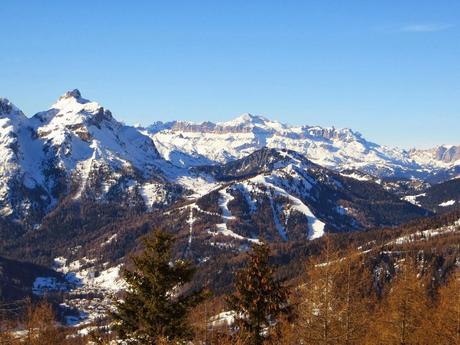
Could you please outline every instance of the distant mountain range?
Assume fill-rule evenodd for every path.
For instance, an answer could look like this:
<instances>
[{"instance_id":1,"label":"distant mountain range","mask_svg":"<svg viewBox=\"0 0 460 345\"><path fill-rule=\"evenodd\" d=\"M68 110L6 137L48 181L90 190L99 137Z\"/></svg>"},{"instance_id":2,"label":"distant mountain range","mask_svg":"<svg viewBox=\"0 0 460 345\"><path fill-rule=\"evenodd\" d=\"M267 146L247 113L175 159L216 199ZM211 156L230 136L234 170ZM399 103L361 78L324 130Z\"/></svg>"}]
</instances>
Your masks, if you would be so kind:
<instances>
[{"instance_id":1,"label":"distant mountain range","mask_svg":"<svg viewBox=\"0 0 460 345\"><path fill-rule=\"evenodd\" d=\"M161 155L176 165L183 166L224 163L247 155L263 147L292 150L300 153L317 164L337 171L349 169L355 169L380 177L415 178L439 181L460 175L460 146L443 145L429 150L405 150L383 146L368 141L359 133L349 129L324 128L316 126L290 126L258 116L245 114L233 120L216 124L209 122L198 124L176 121L163 123L158 122L144 129L143 132L152 138Z\"/></svg>"}]
</instances>

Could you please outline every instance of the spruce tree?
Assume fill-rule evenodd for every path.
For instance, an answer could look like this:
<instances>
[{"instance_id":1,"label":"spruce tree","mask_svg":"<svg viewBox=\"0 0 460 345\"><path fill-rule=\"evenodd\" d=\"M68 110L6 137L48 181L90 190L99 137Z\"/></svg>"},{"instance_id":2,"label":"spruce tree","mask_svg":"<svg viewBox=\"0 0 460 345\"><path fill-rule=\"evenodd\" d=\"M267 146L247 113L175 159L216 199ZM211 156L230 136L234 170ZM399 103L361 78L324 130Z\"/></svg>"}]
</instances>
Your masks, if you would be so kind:
<instances>
[{"instance_id":1,"label":"spruce tree","mask_svg":"<svg viewBox=\"0 0 460 345\"><path fill-rule=\"evenodd\" d=\"M260 245L254 245L253 249L248 255L247 266L236 272L235 277L235 293L230 296L227 300L228 306L235 312L236 316L235 322L239 329L239 338L242 339L244 344L257 345L262 344L266 338L263 334L270 334L265 330L278 321L280 316L289 314L290 309L288 305L288 290L279 282L274 279L274 274L273 269L269 264L270 249L265 243Z\"/></svg>"},{"instance_id":2,"label":"spruce tree","mask_svg":"<svg viewBox=\"0 0 460 345\"><path fill-rule=\"evenodd\" d=\"M124 277L127 287L123 300L116 302L116 310L113 315L115 322L115 328L120 338L129 344L158 344L165 340L179 341L191 338L193 332L187 322L188 311L201 300L202 293L184 294L182 290L185 284L190 282L195 271L190 262L181 260L173 260L172 255L173 237L165 232L157 231L144 241L145 249L141 255L133 257L134 270L124 270Z\"/></svg>"}]
</instances>

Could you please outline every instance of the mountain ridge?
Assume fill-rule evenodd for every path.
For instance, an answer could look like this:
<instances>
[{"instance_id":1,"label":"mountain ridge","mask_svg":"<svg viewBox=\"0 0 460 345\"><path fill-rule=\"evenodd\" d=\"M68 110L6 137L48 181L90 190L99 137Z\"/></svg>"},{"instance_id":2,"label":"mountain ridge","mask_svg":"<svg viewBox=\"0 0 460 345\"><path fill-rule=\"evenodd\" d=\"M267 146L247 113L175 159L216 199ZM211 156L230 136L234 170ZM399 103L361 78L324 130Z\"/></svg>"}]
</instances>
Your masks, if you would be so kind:
<instances>
[{"instance_id":1,"label":"mountain ridge","mask_svg":"<svg viewBox=\"0 0 460 345\"><path fill-rule=\"evenodd\" d=\"M282 149L287 148L306 155L309 159L318 164L336 170L356 169L380 177L394 177L426 179L430 177L434 181L457 176L460 172L456 167L460 166L460 147L445 145L441 145L428 150L391 148L368 141L360 133L347 128L339 129L332 127L308 126L293 126L270 120L264 117L248 114L244 114L230 121L216 123L208 122L196 123L185 121L158 122L141 130L153 139L161 155L178 166L220 164L240 158L265 146Z\"/></svg>"}]
</instances>

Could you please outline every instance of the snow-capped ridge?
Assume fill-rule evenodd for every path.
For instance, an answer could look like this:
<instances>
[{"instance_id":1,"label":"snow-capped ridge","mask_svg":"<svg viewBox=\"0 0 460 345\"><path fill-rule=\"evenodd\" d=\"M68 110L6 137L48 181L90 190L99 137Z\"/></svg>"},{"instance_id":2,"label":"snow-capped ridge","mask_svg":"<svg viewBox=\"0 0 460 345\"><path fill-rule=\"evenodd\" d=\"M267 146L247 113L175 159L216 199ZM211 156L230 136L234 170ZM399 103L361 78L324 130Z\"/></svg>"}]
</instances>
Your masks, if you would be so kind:
<instances>
[{"instance_id":1,"label":"snow-capped ridge","mask_svg":"<svg viewBox=\"0 0 460 345\"><path fill-rule=\"evenodd\" d=\"M409 155L414 159L418 161L425 162L426 164L433 165L441 164L448 165L456 165L460 164L460 145L440 145L430 149L412 149L408 151Z\"/></svg>"},{"instance_id":2,"label":"snow-capped ridge","mask_svg":"<svg viewBox=\"0 0 460 345\"><path fill-rule=\"evenodd\" d=\"M460 146L451 146L443 145L431 150L407 150L380 145L366 139L361 133L348 128L325 127L306 125L296 126L274 121L262 116L245 113L229 121L214 123L210 122L196 123L176 121L164 123L158 122L144 130L154 141L163 157L178 166L193 166L224 163L241 158L263 147L284 148L299 152L315 163L337 171L348 170L358 170L379 178L386 177L417 179L438 182L458 175L460 168Z\"/></svg>"},{"instance_id":3,"label":"snow-capped ridge","mask_svg":"<svg viewBox=\"0 0 460 345\"><path fill-rule=\"evenodd\" d=\"M184 161L189 166L223 163L246 156L255 151L265 147L293 150L305 156L316 164L337 170L350 169L362 169L371 174L380 175L393 175L409 166L416 171L419 167L407 155L400 151L375 144L364 139L360 133L347 128L339 129L332 127L308 126L294 126L271 120L264 117L248 114L244 114L236 119L216 124L212 123L193 124L181 122L159 123L145 129L145 133L151 136L163 157L178 166L184 166Z\"/></svg>"}]
</instances>

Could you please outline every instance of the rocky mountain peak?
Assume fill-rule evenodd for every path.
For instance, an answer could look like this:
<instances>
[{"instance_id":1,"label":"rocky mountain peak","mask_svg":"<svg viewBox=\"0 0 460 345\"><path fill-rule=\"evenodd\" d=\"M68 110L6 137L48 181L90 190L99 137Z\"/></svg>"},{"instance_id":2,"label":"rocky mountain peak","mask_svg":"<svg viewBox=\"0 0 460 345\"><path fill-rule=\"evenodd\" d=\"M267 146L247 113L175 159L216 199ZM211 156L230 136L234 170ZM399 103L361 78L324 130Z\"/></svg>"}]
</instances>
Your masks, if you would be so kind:
<instances>
[{"instance_id":1,"label":"rocky mountain peak","mask_svg":"<svg viewBox=\"0 0 460 345\"><path fill-rule=\"evenodd\" d=\"M460 159L460 146L448 145L444 145L436 148L435 158L442 161L446 163L449 163L454 162Z\"/></svg>"},{"instance_id":2,"label":"rocky mountain peak","mask_svg":"<svg viewBox=\"0 0 460 345\"><path fill-rule=\"evenodd\" d=\"M429 149L416 149L414 148L409 150L408 153L412 159L417 160L422 160L426 162L431 166L435 166L440 163L443 166L453 165L457 165L460 160L460 146L452 145L442 145Z\"/></svg>"},{"instance_id":3,"label":"rocky mountain peak","mask_svg":"<svg viewBox=\"0 0 460 345\"><path fill-rule=\"evenodd\" d=\"M351 129L347 128L338 129L334 127L325 128L316 126L314 127L308 127L307 130L309 134L315 137L321 137L330 140L339 140L349 142L355 141L359 141L362 137L360 133L352 131Z\"/></svg>"},{"instance_id":4,"label":"rocky mountain peak","mask_svg":"<svg viewBox=\"0 0 460 345\"><path fill-rule=\"evenodd\" d=\"M26 116L12 103L6 98L4 98L0 97L0 116L5 116L18 115L22 117Z\"/></svg>"},{"instance_id":5,"label":"rocky mountain peak","mask_svg":"<svg viewBox=\"0 0 460 345\"><path fill-rule=\"evenodd\" d=\"M73 89L75 90L68 91L62 96L58 99L66 99L71 98L80 99L82 98L81 93L78 89Z\"/></svg>"},{"instance_id":6,"label":"rocky mountain peak","mask_svg":"<svg viewBox=\"0 0 460 345\"><path fill-rule=\"evenodd\" d=\"M78 112L89 107L91 110L96 109L100 107L96 102L92 102L82 97L81 92L77 89L73 89L75 90L68 91L63 95L52 105L52 109L58 109L62 111L69 112Z\"/></svg>"},{"instance_id":7,"label":"rocky mountain peak","mask_svg":"<svg viewBox=\"0 0 460 345\"><path fill-rule=\"evenodd\" d=\"M0 165L0 175L2 179L0 186L0 214L39 220L63 197L72 197L76 199L90 195L103 199L108 198L119 189L135 195L127 184L140 186L147 180L161 180L163 176L155 165L160 157L155 145L149 137L141 133L137 129L118 122L109 111L97 103L83 98L79 90L75 89L64 94L47 110L38 113L29 119L7 99L0 99L0 150L4 158Z\"/></svg>"}]
</instances>

